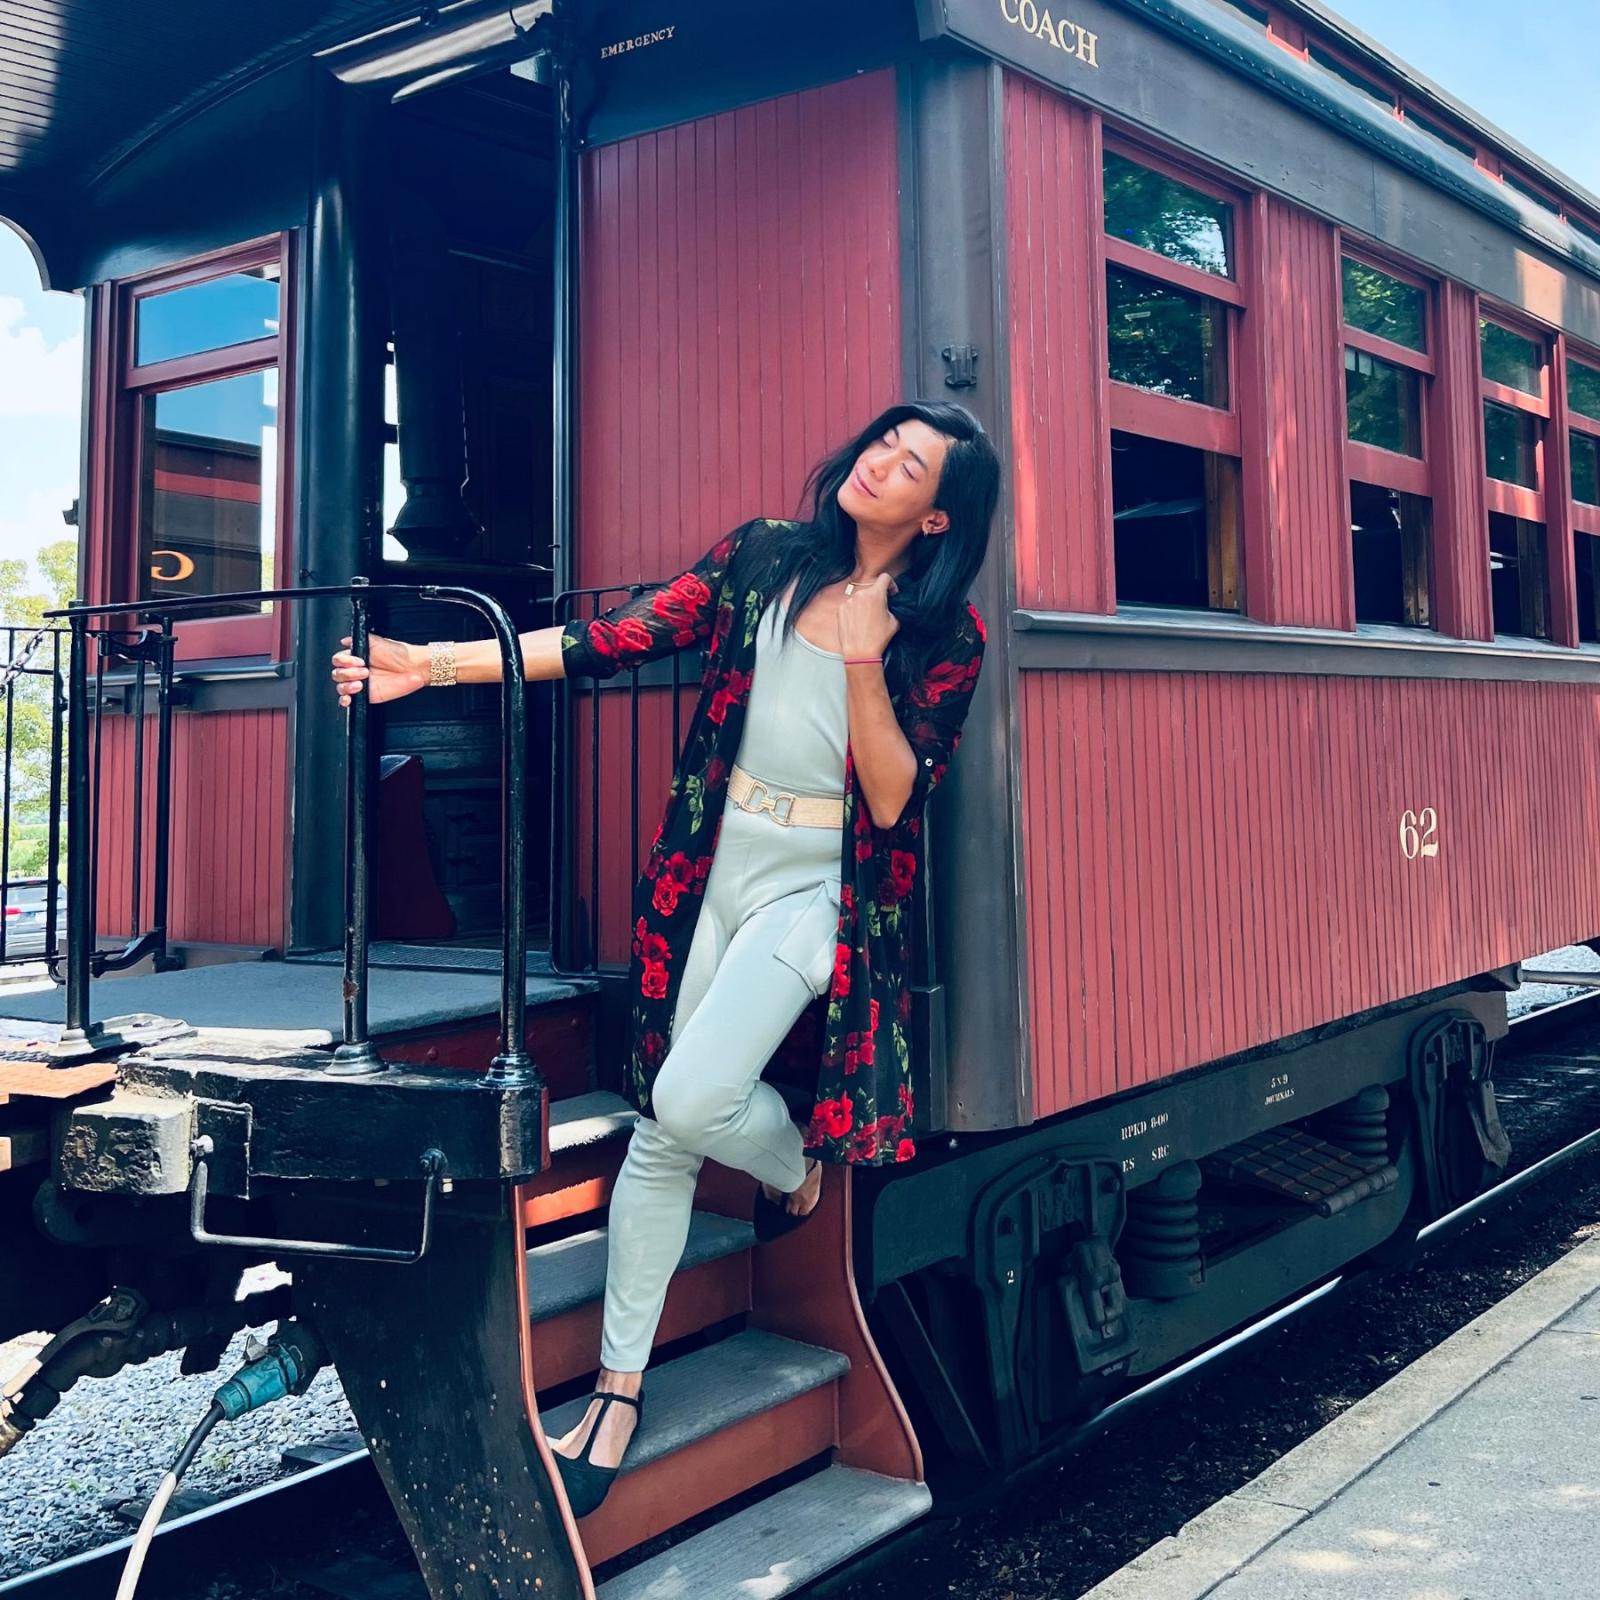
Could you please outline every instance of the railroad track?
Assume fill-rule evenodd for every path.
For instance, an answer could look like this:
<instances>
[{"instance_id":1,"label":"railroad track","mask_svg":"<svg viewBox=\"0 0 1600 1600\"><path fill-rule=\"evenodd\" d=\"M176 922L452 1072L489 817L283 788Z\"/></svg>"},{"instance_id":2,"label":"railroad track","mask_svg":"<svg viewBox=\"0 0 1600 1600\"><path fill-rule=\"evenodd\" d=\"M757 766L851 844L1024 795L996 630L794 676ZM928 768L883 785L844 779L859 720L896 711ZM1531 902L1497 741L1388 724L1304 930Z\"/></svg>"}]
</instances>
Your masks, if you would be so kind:
<instances>
[{"instance_id":1,"label":"railroad track","mask_svg":"<svg viewBox=\"0 0 1600 1600\"><path fill-rule=\"evenodd\" d=\"M1495 1081L1502 1114L1513 1141L1513 1166L1498 1184L1419 1231L1419 1245L1433 1247L1472 1222L1492 1213L1600 1147L1600 1001L1598 991L1542 1008L1514 1021L1497 1054ZM299 1544L337 1515L341 1524L363 1515L386 1516L387 1497L364 1448L165 1522L153 1541L139 1592L154 1597L215 1567L237 1567L239 1550L260 1546L282 1551L284 1529L295 1528ZM1334 1296L1348 1293L1378 1269L1355 1267L1323 1283L1118 1398L1005 1480L1006 1493L1058 1467L1115 1425L1171 1395L1200 1374L1236 1359L1273 1331ZM0 1600L111 1600L132 1539L122 1538L0 1583ZM866 1565L874 1566L927 1537L937 1518L916 1524L859 1563L832 1573L816 1593L840 1591ZM969 1499L941 1510L970 1510L979 1502ZM1591 1080L1583 1093L1573 1092L1579 1074ZM1593 1055L1578 1047L1594 1038Z\"/></svg>"}]
</instances>

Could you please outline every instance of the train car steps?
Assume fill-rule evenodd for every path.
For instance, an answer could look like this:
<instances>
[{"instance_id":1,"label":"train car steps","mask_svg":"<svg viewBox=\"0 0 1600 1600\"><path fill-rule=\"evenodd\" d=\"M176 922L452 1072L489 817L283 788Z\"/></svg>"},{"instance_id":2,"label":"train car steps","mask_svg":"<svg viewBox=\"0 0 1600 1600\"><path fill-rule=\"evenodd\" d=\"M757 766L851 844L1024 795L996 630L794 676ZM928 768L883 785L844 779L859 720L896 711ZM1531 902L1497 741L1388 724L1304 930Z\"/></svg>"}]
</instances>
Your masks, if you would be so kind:
<instances>
[{"instance_id":1,"label":"train car steps","mask_svg":"<svg viewBox=\"0 0 1600 1600\"><path fill-rule=\"evenodd\" d=\"M783 1490L598 1586L598 1600L683 1600L687 1596L755 1596L770 1600L793 1592L924 1515L932 1503L926 1485L836 1465Z\"/></svg>"}]
</instances>

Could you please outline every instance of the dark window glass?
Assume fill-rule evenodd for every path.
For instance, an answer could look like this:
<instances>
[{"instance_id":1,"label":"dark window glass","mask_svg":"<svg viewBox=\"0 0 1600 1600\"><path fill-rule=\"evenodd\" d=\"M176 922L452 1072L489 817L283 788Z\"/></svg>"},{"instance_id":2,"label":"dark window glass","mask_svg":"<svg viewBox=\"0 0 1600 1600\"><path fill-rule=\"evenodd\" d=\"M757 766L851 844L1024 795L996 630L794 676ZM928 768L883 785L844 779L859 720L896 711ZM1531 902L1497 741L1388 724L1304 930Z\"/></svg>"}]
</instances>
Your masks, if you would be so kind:
<instances>
[{"instance_id":1,"label":"dark window glass","mask_svg":"<svg viewBox=\"0 0 1600 1600\"><path fill-rule=\"evenodd\" d=\"M1568 225L1593 245L1600 245L1600 228L1579 218L1568 214Z\"/></svg>"},{"instance_id":2,"label":"dark window glass","mask_svg":"<svg viewBox=\"0 0 1600 1600\"><path fill-rule=\"evenodd\" d=\"M1548 638L1548 570L1546 558L1545 527L1541 524L1491 512L1489 518L1491 583L1494 627L1495 633Z\"/></svg>"},{"instance_id":3,"label":"dark window glass","mask_svg":"<svg viewBox=\"0 0 1600 1600\"><path fill-rule=\"evenodd\" d=\"M1424 290L1347 257L1342 260L1343 315L1346 323L1364 332L1393 341L1420 352L1425 350L1426 294Z\"/></svg>"},{"instance_id":4,"label":"dark window glass","mask_svg":"<svg viewBox=\"0 0 1600 1600\"><path fill-rule=\"evenodd\" d=\"M1107 269L1109 364L1111 378L1158 393L1225 408L1228 402L1228 359L1225 309L1220 303L1113 266Z\"/></svg>"},{"instance_id":5,"label":"dark window glass","mask_svg":"<svg viewBox=\"0 0 1600 1600\"><path fill-rule=\"evenodd\" d=\"M136 326L136 364L144 365L275 336L279 325L279 264L269 263L138 300Z\"/></svg>"},{"instance_id":6,"label":"dark window glass","mask_svg":"<svg viewBox=\"0 0 1600 1600\"><path fill-rule=\"evenodd\" d=\"M1251 21L1265 27L1270 23L1270 14L1265 6L1255 3L1255 0L1221 0L1224 5Z\"/></svg>"},{"instance_id":7,"label":"dark window glass","mask_svg":"<svg viewBox=\"0 0 1600 1600\"><path fill-rule=\"evenodd\" d=\"M1560 216L1560 206L1545 194L1517 176L1514 172L1502 170L1502 178L1506 185L1554 215Z\"/></svg>"},{"instance_id":8,"label":"dark window glass","mask_svg":"<svg viewBox=\"0 0 1600 1600\"><path fill-rule=\"evenodd\" d=\"M1571 430L1569 434L1571 449L1573 499L1588 505L1600 505L1600 441L1594 436Z\"/></svg>"},{"instance_id":9,"label":"dark window glass","mask_svg":"<svg viewBox=\"0 0 1600 1600\"><path fill-rule=\"evenodd\" d=\"M1416 373L1349 347L1345 349L1347 428L1350 439L1414 457L1422 456L1420 381Z\"/></svg>"},{"instance_id":10,"label":"dark window glass","mask_svg":"<svg viewBox=\"0 0 1600 1600\"><path fill-rule=\"evenodd\" d=\"M1352 542L1357 622L1430 627L1430 502L1425 498L1374 485L1352 481L1350 488Z\"/></svg>"},{"instance_id":11,"label":"dark window glass","mask_svg":"<svg viewBox=\"0 0 1600 1600\"><path fill-rule=\"evenodd\" d=\"M1328 71L1336 75L1347 84L1392 110L1394 102L1393 95L1348 65L1340 58L1314 44L1309 46L1308 53L1311 60Z\"/></svg>"},{"instance_id":12,"label":"dark window glass","mask_svg":"<svg viewBox=\"0 0 1600 1600\"><path fill-rule=\"evenodd\" d=\"M1404 119L1432 137L1456 150L1470 159L1476 160L1476 147L1469 140L1427 117L1407 107Z\"/></svg>"},{"instance_id":13,"label":"dark window glass","mask_svg":"<svg viewBox=\"0 0 1600 1600\"><path fill-rule=\"evenodd\" d=\"M1111 434L1116 593L1118 602L1233 610L1239 608L1239 474L1236 460L1165 441L1116 431Z\"/></svg>"},{"instance_id":14,"label":"dark window glass","mask_svg":"<svg viewBox=\"0 0 1600 1600\"><path fill-rule=\"evenodd\" d=\"M1596 559L1596 537L1577 531L1574 536L1577 602L1579 637L1582 642L1595 643L1600 642L1600 586L1600 560Z\"/></svg>"},{"instance_id":15,"label":"dark window glass","mask_svg":"<svg viewBox=\"0 0 1600 1600\"><path fill-rule=\"evenodd\" d=\"M1480 338L1483 376L1492 381L1535 395L1540 395L1543 351L1538 343L1487 320L1480 320Z\"/></svg>"},{"instance_id":16,"label":"dark window glass","mask_svg":"<svg viewBox=\"0 0 1600 1600\"><path fill-rule=\"evenodd\" d=\"M1529 488L1538 488L1536 454L1539 432L1538 419L1531 414L1486 400L1484 404L1487 471L1489 477Z\"/></svg>"},{"instance_id":17,"label":"dark window glass","mask_svg":"<svg viewBox=\"0 0 1600 1600\"><path fill-rule=\"evenodd\" d=\"M1577 361L1569 361L1567 367L1568 404L1572 410L1593 420L1600 421L1600 370Z\"/></svg>"},{"instance_id":18,"label":"dark window glass","mask_svg":"<svg viewBox=\"0 0 1600 1600\"><path fill-rule=\"evenodd\" d=\"M269 369L146 396L141 403L139 594L142 599L271 587L277 472L276 370ZM240 603L184 614L191 617L254 614L271 609L270 603Z\"/></svg>"},{"instance_id":19,"label":"dark window glass","mask_svg":"<svg viewBox=\"0 0 1600 1600\"><path fill-rule=\"evenodd\" d=\"M1108 234L1193 268L1223 276L1230 275L1230 206L1225 202L1108 150L1103 157L1105 226Z\"/></svg>"}]
</instances>

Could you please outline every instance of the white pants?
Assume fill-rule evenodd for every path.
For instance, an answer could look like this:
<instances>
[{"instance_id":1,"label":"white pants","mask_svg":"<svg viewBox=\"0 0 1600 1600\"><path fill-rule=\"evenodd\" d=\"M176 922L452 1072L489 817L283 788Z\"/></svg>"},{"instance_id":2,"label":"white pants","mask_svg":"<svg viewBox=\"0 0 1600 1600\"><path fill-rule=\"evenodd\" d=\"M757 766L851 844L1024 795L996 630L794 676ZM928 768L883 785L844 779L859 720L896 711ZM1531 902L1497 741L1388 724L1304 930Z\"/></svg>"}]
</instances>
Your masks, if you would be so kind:
<instances>
[{"instance_id":1,"label":"white pants","mask_svg":"<svg viewBox=\"0 0 1600 1600\"><path fill-rule=\"evenodd\" d=\"M684 968L666 1055L652 1089L653 1118L637 1116L610 1203L608 1261L601 1360L612 1371L638 1371L646 1367L669 1284L687 1242L697 1175L707 1155L783 1192L799 1187L805 1172L802 1135L779 1092L759 1075L804 1009L830 987L840 903L841 834L836 828L786 827L730 804L725 807L715 855Z\"/></svg>"}]
</instances>

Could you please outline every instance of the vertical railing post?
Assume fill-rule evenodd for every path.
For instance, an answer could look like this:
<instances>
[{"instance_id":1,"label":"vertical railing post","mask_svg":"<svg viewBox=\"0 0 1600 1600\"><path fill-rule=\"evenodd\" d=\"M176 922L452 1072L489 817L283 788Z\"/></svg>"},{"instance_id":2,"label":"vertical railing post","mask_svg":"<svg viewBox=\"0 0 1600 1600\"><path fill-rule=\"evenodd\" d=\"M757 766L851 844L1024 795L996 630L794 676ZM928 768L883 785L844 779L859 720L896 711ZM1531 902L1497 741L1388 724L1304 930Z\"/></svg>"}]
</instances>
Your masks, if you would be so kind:
<instances>
[{"instance_id":1,"label":"vertical railing post","mask_svg":"<svg viewBox=\"0 0 1600 1600\"><path fill-rule=\"evenodd\" d=\"M170 615L160 615L158 619L158 648L159 652L156 802L153 885L152 926L158 937L153 954L155 970L164 970L168 964L172 750L173 744L173 688L176 643L175 626Z\"/></svg>"},{"instance_id":2,"label":"vertical railing post","mask_svg":"<svg viewBox=\"0 0 1600 1600\"><path fill-rule=\"evenodd\" d=\"M141 648L134 665L134 680L130 697L133 724L132 795L130 810L131 839L130 937L136 937L142 932L143 898L144 818L144 733L146 674L146 658Z\"/></svg>"},{"instance_id":3,"label":"vertical railing post","mask_svg":"<svg viewBox=\"0 0 1600 1600\"><path fill-rule=\"evenodd\" d=\"M526 784L527 732L525 675L520 640L504 612L490 618L502 650L502 850L504 918L502 958L501 1024L499 1046L485 1076L491 1082L504 1085L538 1082L539 1074L525 1042L526 964Z\"/></svg>"},{"instance_id":4,"label":"vertical railing post","mask_svg":"<svg viewBox=\"0 0 1600 1600\"><path fill-rule=\"evenodd\" d=\"M368 1035L368 974L369 870L367 842L370 694L364 693L353 696L347 712L344 832L345 883L344 890L343 1040L335 1050L329 1073L344 1076L366 1075L385 1071L385 1064ZM369 599L362 591L366 581L357 577L351 598L351 652L364 660L369 650Z\"/></svg>"},{"instance_id":5,"label":"vertical railing post","mask_svg":"<svg viewBox=\"0 0 1600 1600\"><path fill-rule=\"evenodd\" d=\"M46 914L45 950L47 966L53 981L58 981L57 910L61 881L60 839L62 802L64 725L68 702L63 687L61 664L61 634L59 628L51 634L52 656L49 676L50 712L49 810L47 823Z\"/></svg>"},{"instance_id":6,"label":"vertical railing post","mask_svg":"<svg viewBox=\"0 0 1600 1600\"><path fill-rule=\"evenodd\" d=\"M67 705L68 725L68 812L67 816L68 950L64 1031L60 1043L64 1051L94 1046L89 1009L90 973L95 936L91 877L92 839L87 698L88 690L88 617L75 613L69 617L71 635Z\"/></svg>"}]
</instances>

